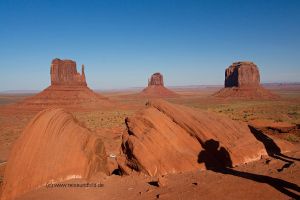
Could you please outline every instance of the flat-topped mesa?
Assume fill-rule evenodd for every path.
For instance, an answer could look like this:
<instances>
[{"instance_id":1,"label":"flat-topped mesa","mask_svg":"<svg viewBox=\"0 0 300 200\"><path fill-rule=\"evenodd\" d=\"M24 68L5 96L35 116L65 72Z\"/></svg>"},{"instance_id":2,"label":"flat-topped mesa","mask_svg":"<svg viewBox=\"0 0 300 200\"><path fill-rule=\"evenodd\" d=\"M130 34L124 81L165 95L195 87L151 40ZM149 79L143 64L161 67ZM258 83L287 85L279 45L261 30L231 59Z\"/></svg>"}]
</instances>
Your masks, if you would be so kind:
<instances>
[{"instance_id":1,"label":"flat-topped mesa","mask_svg":"<svg viewBox=\"0 0 300 200\"><path fill-rule=\"evenodd\" d=\"M252 62L242 61L244 62L235 62L225 70L225 80L224 87L213 95L214 97L223 98L230 98L251 99L275 99L279 98L279 96L269 91L260 85L260 75L258 67Z\"/></svg>"},{"instance_id":2,"label":"flat-topped mesa","mask_svg":"<svg viewBox=\"0 0 300 200\"><path fill-rule=\"evenodd\" d=\"M148 78L148 85L140 94L140 95L148 98L151 97L155 98L174 97L179 95L163 86L165 85L164 84L163 76L161 73L157 72L153 74L152 74L150 78L149 80Z\"/></svg>"},{"instance_id":3,"label":"flat-topped mesa","mask_svg":"<svg viewBox=\"0 0 300 200\"><path fill-rule=\"evenodd\" d=\"M148 86L155 85L159 85L164 86L163 75L161 73L157 72L158 73L154 73L148 81Z\"/></svg>"},{"instance_id":4,"label":"flat-topped mesa","mask_svg":"<svg viewBox=\"0 0 300 200\"><path fill-rule=\"evenodd\" d=\"M76 66L76 62L71 60L62 60L57 58L52 60L50 71L51 79L51 85L38 94L29 97L17 103L17 106L21 108L27 108L40 110L51 107L59 107L77 109L82 109L93 108L98 107L105 108L109 108L116 104L112 103L109 99L97 93L96 93L87 86L87 83L84 70L84 65L82 65L82 70L81 74L77 72Z\"/></svg>"},{"instance_id":5,"label":"flat-topped mesa","mask_svg":"<svg viewBox=\"0 0 300 200\"><path fill-rule=\"evenodd\" d=\"M256 87L260 85L260 76L258 67L252 62L235 62L225 70L225 88L230 87Z\"/></svg>"},{"instance_id":6,"label":"flat-topped mesa","mask_svg":"<svg viewBox=\"0 0 300 200\"><path fill-rule=\"evenodd\" d=\"M52 60L50 72L51 78L51 85L66 85L70 86L74 85L79 86L87 86L84 70L84 65L82 65L82 72L81 74L77 72L76 63L75 61L69 60L62 60L57 58L53 60Z\"/></svg>"}]
</instances>

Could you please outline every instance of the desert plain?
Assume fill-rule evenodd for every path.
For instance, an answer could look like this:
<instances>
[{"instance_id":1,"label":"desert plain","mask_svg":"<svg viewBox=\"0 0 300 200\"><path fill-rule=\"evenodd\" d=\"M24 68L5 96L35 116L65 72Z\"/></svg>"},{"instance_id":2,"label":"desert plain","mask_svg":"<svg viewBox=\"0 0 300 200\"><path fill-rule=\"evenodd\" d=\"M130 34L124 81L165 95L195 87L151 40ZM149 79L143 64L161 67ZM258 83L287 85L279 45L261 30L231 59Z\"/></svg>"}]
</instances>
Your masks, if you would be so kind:
<instances>
[{"instance_id":1,"label":"desert plain","mask_svg":"<svg viewBox=\"0 0 300 200\"><path fill-rule=\"evenodd\" d=\"M137 95L143 88L112 91L96 91L113 102L115 106L105 108L101 106L89 108L81 107L65 107L64 109L72 114L78 120L79 124L89 129L103 141L106 151L108 163L111 169L109 175L95 174L88 179L78 178L62 181L60 183L102 183L101 187L97 188L79 187L53 187L41 186L21 195L16 199L159 199L299 199L300 169L299 161L300 157L300 134L299 130L300 118L300 84L267 84L263 86L281 98L265 100L257 99L246 99L216 98L212 96L223 86L204 86L176 87L170 88L179 95L172 97L165 97L164 100L174 104L183 105L197 111L208 111L240 123L253 124L264 127L261 132L281 149L280 153L269 145L264 144L267 149L269 155L262 156L258 160L239 165L227 171L195 169L187 172L172 173L151 176L140 172L133 172L129 175L123 173L116 165L113 160L121 154L122 134L127 130L125 119L132 116L144 107L149 98ZM34 93L14 94L10 93L0 94L0 184L3 185L4 173L12 146L18 138L25 127L29 122L41 109L28 106L15 106L20 102L37 94Z\"/></svg>"}]
</instances>

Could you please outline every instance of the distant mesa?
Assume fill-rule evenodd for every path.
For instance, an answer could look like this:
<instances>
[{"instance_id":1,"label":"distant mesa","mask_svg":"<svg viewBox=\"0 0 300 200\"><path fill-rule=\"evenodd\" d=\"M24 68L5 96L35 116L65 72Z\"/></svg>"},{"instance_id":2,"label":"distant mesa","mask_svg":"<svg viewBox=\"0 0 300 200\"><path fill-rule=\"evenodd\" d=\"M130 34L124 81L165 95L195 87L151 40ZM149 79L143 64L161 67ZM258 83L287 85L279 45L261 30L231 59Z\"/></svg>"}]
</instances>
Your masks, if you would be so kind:
<instances>
[{"instance_id":1,"label":"distant mesa","mask_svg":"<svg viewBox=\"0 0 300 200\"><path fill-rule=\"evenodd\" d=\"M278 98L278 96L272 93L260 85L260 75L258 67L252 62L245 61L243 62L235 62L225 70L225 81L224 85L225 87L212 96L218 97L225 98L233 98L256 99L271 99Z\"/></svg>"},{"instance_id":2,"label":"distant mesa","mask_svg":"<svg viewBox=\"0 0 300 200\"><path fill-rule=\"evenodd\" d=\"M163 86L164 86L163 75L158 72L156 73L154 73L148 81L148 86L158 85Z\"/></svg>"},{"instance_id":3,"label":"distant mesa","mask_svg":"<svg viewBox=\"0 0 300 200\"><path fill-rule=\"evenodd\" d=\"M158 73L154 73L148 80L148 87L145 88L140 94L141 96L150 97L171 97L175 97L179 95L176 93L166 88L164 85L163 75L161 73L157 72Z\"/></svg>"},{"instance_id":4,"label":"distant mesa","mask_svg":"<svg viewBox=\"0 0 300 200\"><path fill-rule=\"evenodd\" d=\"M6 200L13 199L25 193L50 183L53 183L75 178L88 178L97 173L108 174L106 153L104 145L101 139L85 127L81 126L75 118L69 113L61 109L47 109L40 112L31 120L15 143L10 153L4 175L2 195L1 200Z\"/></svg>"},{"instance_id":5,"label":"distant mesa","mask_svg":"<svg viewBox=\"0 0 300 200\"><path fill-rule=\"evenodd\" d=\"M52 61L50 69L51 85L43 91L32 97L30 97L19 103L17 105L35 108L40 110L49 107L71 107L78 108L101 107L112 107L113 103L105 97L102 96L92 91L87 85L85 74L85 69L83 64L82 67L81 74L77 71L76 62L71 60L62 60L57 58Z\"/></svg>"},{"instance_id":6,"label":"distant mesa","mask_svg":"<svg viewBox=\"0 0 300 200\"><path fill-rule=\"evenodd\" d=\"M50 74L51 76L51 85L70 85L87 86L84 70L84 65L82 65L82 72L80 75L77 71L76 64L77 63L71 60L61 60L57 58L52 61Z\"/></svg>"},{"instance_id":7,"label":"distant mesa","mask_svg":"<svg viewBox=\"0 0 300 200\"><path fill-rule=\"evenodd\" d=\"M256 87L260 85L260 76L258 68L253 62L235 62L229 67L225 70L225 86L226 88L235 87Z\"/></svg>"}]
</instances>

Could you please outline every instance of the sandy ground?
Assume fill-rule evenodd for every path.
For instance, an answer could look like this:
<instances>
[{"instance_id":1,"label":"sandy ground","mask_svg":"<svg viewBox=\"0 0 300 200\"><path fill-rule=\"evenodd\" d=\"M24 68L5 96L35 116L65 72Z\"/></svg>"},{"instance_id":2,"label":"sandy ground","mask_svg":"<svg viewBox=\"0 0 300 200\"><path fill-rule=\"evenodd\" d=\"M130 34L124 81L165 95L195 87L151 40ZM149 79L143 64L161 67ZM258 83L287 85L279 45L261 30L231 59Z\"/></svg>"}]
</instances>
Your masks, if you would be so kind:
<instances>
[{"instance_id":1,"label":"sandy ground","mask_svg":"<svg viewBox=\"0 0 300 200\"><path fill-rule=\"evenodd\" d=\"M151 178L143 175L125 176L120 176L114 175L104 178L98 177L94 177L90 180L71 180L63 183L75 184L86 183L102 183L103 187L92 188L86 187L82 188L78 187L52 187L54 186L43 187L35 191L31 192L18 199L22 200L33 199L31 200L46 199L111 199L203 199L269 199L292 199L300 194L299 187L297 192L294 187L300 184L300 167L299 162L296 162L281 172L276 171L286 163L283 161L271 158L265 158L258 161L232 169L232 171L224 172L213 171L209 170L205 171L197 171L179 174L173 174L158 178ZM158 187L154 185L150 185L149 182L159 180L161 185ZM300 157L300 152L286 154L292 157Z\"/></svg>"}]
</instances>

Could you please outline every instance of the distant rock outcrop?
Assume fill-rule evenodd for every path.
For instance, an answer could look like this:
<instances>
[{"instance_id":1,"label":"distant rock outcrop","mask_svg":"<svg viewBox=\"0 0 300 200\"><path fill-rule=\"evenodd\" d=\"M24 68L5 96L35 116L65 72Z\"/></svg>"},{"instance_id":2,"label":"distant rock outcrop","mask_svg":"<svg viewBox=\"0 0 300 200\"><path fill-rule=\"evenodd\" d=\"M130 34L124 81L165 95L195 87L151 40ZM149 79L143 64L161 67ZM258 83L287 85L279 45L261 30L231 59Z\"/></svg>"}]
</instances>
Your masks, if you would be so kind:
<instances>
[{"instance_id":1,"label":"distant rock outcrop","mask_svg":"<svg viewBox=\"0 0 300 200\"><path fill-rule=\"evenodd\" d=\"M234 63L229 67L225 70L225 87L256 87L260 85L260 76L259 71L256 65L252 62L237 62L235 63Z\"/></svg>"},{"instance_id":2,"label":"distant rock outcrop","mask_svg":"<svg viewBox=\"0 0 300 200\"><path fill-rule=\"evenodd\" d=\"M235 62L225 70L225 79L224 88L213 95L216 97L227 98L231 98L260 99L271 99L279 97L273 94L269 91L264 88L260 85L260 75L258 67L252 62Z\"/></svg>"},{"instance_id":3,"label":"distant rock outcrop","mask_svg":"<svg viewBox=\"0 0 300 200\"><path fill-rule=\"evenodd\" d=\"M154 73L148 81L148 86L157 85L164 86L163 75L159 73Z\"/></svg>"},{"instance_id":4,"label":"distant rock outcrop","mask_svg":"<svg viewBox=\"0 0 300 200\"><path fill-rule=\"evenodd\" d=\"M84 65L82 65L82 72L80 75L77 71L76 64L77 63L71 60L61 60L56 58L52 61L50 73L51 77L51 85L80 85L87 86L84 70Z\"/></svg>"},{"instance_id":5,"label":"distant rock outcrop","mask_svg":"<svg viewBox=\"0 0 300 200\"><path fill-rule=\"evenodd\" d=\"M153 97L157 98L162 97L175 97L179 95L163 86L165 85L164 84L163 76L162 74L157 72L158 73L154 73L148 81L148 87L143 90L140 94L142 96L149 97Z\"/></svg>"},{"instance_id":6,"label":"distant rock outcrop","mask_svg":"<svg viewBox=\"0 0 300 200\"><path fill-rule=\"evenodd\" d=\"M51 82L51 86L50 86L38 94L32 97L30 97L17 104L23 108L32 108L40 110L49 107L70 107L74 108L105 107L112 107L114 104L106 98L92 91L87 85L84 69L84 65L82 65L82 70L81 74L77 72L76 66L76 62L69 60L61 60L56 58L52 61L50 70Z\"/></svg>"},{"instance_id":7,"label":"distant rock outcrop","mask_svg":"<svg viewBox=\"0 0 300 200\"><path fill-rule=\"evenodd\" d=\"M202 162L203 151L208 151L205 158L217 164L213 167L218 167L218 165L234 166L240 164L260 159L266 152L262 144L257 141L246 124L234 121L210 112L205 112L195 111L187 107L172 104L162 100L153 100L147 103L147 107L135 115L126 119L126 123L128 132L123 134L123 142L122 149L126 158L120 163L120 167L129 174L130 168L153 176L207 168L207 163ZM220 152L216 156L215 152Z\"/></svg>"},{"instance_id":8,"label":"distant rock outcrop","mask_svg":"<svg viewBox=\"0 0 300 200\"><path fill-rule=\"evenodd\" d=\"M101 139L84 127L80 126L75 118L70 114L60 109L47 109L37 114L31 121L24 130L21 135L15 143L10 153L4 176L3 191L1 200L8 200L13 199L25 193L48 183L52 183L74 178L88 178L92 175L99 172L107 173L106 154L104 145Z\"/></svg>"}]
</instances>

